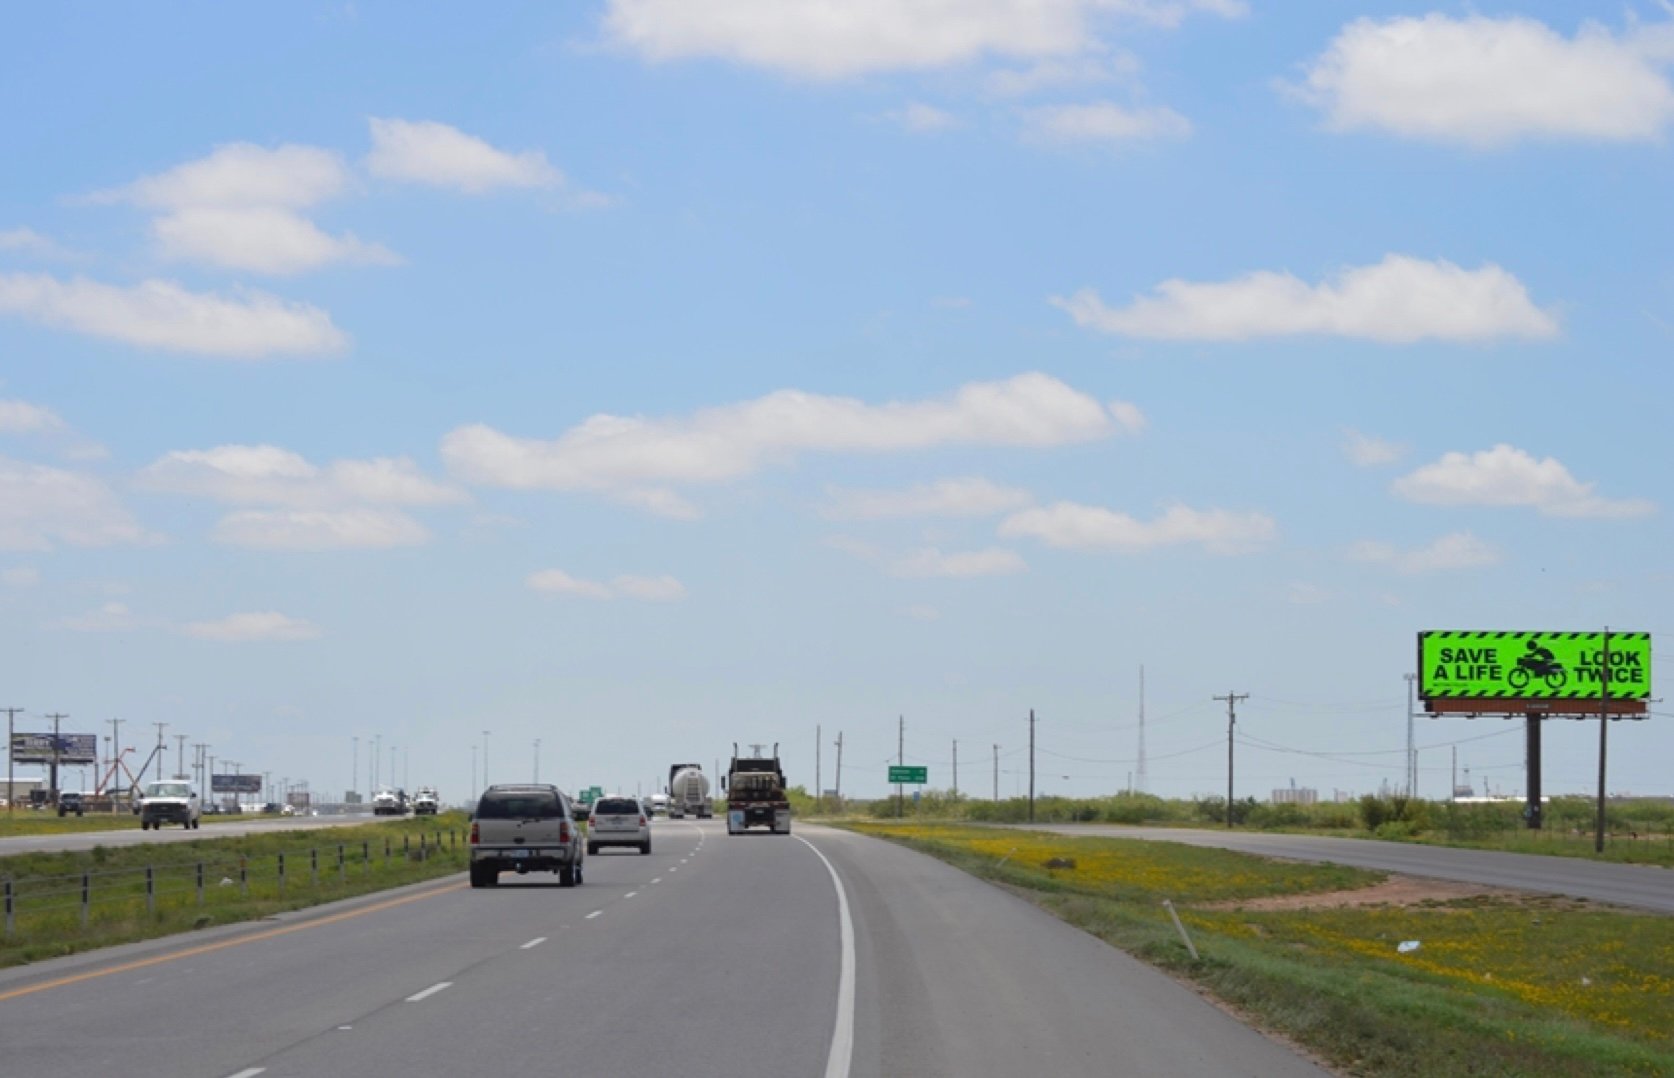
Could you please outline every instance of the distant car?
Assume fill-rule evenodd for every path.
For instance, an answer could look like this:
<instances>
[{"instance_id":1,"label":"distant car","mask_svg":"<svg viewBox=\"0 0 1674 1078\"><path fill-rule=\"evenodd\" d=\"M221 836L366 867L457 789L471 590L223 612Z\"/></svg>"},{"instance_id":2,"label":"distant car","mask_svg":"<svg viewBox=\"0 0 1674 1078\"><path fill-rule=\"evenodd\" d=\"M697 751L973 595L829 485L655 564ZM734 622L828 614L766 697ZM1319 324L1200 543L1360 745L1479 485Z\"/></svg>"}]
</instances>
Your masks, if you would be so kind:
<instances>
[{"instance_id":1,"label":"distant car","mask_svg":"<svg viewBox=\"0 0 1674 1078\"><path fill-rule=\"evenodd\" d=\"M594 803L588 833L587 845L589 854L596 854L602 848L614 846L636 847L643 856L651 853L651 835L649 818L638 799L622 796L603 797Z\"/></svg>"},{"instance_id":2,"label":"distant car","mask_svg":"<svg viewBox=\"0 0 1674 1078\"><path fill-rule=\"evenodd\" d=\"M201 815L218 815L222 814L222 808L218 803L211 802L201 806Z\"/></svg>"},{"instance_id":3,"label":"distant car","mask_svg":"<svg viewBox=\"0 0 1674 1078\"><path fill-rule=\"evenodd\" d=\"M481 795L472 818L469 839L469 875L472 888L496 886L500 872L552 871L558 875L560 886L569 887L583 883L584 851L583 829L578 824L570 798L555 786L540 784L505 784L491 786Z\"/></svg>"},{"instance_id":4,"label":"distant car","mask_svg":"<svg viewBox=\"0 0 1674 1078\"><path fill-rule=\"evenodd\" d=\"M430 787L420 787L414 797L412 803L414 815L436 815L439 810L439 796L436 790Z\"/></svg>"},{"instance_id":5,"label":"distant car","mask_svg":"<svg viewBox=\"0 0 1674 1078\"><path fill-rule=\"evenodd\" d=\"M578 821L587 822L591 819L592 807L589 803L578 801L572 802L574 816Z\"/></svg>"},{"instance_id":6,"label":"distant car","mask_svg":"<svg viewBox=\"0 0 1674 1078\"><path fill-rule=\"evenodd\" d=\"M141 829L160 829L164 822L178 823L187 829L195 829L201 826L201 799L191 783L185 780L157 780L149 783L145 786L140 804Z\"/></svg>"},{"instance_id":7,"label":"distant car","mask_svg":"<svg viewBox=\"0 0 1674 1078\"><path fill-rule=\"evenodd\" d=\"M83 817L86 807L83 795L79 792L61 791L58 796L57 807L57 815L62 818L72 813L78 817Z\"/></svg>"}]
</instances>

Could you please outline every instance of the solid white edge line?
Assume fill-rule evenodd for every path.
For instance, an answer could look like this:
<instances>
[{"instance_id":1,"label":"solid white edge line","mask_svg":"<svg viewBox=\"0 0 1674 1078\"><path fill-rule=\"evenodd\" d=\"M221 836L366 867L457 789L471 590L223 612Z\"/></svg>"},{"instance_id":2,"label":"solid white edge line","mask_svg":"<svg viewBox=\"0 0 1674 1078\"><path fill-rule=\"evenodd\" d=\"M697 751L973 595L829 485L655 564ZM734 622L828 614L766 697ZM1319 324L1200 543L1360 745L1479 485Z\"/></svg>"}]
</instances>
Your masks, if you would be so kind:
<instances>
[{"instance_id":1,"label":"solid white edge line","mask_svg":"<svg viewBox=\"0 0 1674 1078\"><path fill-rule=\"evenodd\" d=\"M586 915L586 919L593 919L601 915L603 911L601 910L596 910Z\"/></svg>"},{"instance_id":2,"label":"solid white edge line","mask_svg":"<svg viewBox=\"0 0 1674 1078\"><path fill-rule=\"evenodd\" d=\"M840 945L841 959L838 992L838 1005L824 1078L848 1078L852 1058L854 1030L855 963L854 931L846 893L835 867L811 842L799 835L795 837L815 853L828 870L837 895L840 923Z\"/></svg>"},{"instance_id":3,"label":"solid white edge line","mask_svg":"<svg viewBox=\"0 0 1674 1078\"><path fill-rule=\"evenodd\" d=\"M420 992L406 998L406 1002L419 1002L451 986L452 982L440 982L425 989Z\"/></svg>"},{"instance_id":4,"label":"solid white edge line","mask_svg":"<svg viewBox=\"0 0 1674 1078\"><path fill-rule=\"evenodd\" d=\"M521 945L520 949L528 950L538 946L546 941L547 937L537 937Z\"/></svg>"}]
</instances>

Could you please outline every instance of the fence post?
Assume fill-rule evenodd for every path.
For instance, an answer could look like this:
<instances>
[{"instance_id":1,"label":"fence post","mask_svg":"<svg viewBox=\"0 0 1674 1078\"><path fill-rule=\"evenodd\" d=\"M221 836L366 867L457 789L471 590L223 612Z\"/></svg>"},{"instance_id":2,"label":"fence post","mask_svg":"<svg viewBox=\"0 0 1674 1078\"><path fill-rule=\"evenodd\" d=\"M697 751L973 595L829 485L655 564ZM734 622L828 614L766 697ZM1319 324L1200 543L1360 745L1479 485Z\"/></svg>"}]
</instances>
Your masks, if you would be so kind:
<instances>
[{"instance_id":1,"label":"fence post","mask_svg":"<svg viewBox=\"0 0 1674 1078\"><path fill-rule=\"evenodd\" d=\"M369 843L363 840L362 844L363 866L363 875L369 875L370 869L370 860Z\"/></svg>"},{"instance_id":2,"label":"fence post","mask_svg":"<svg viewBox=\"0 0 1674 1078\"><path fill-rule=\"evenodd\" d=\"M239 866L241 895L248 898L248 874L247 857L241 855Z\"/></svg>"},{"instance_id":3,"label":"fence post","mask_svg":"<svg viewBox=\"0 0 1674 1078\"><path fill-rule=\"evenodd\" d=\"M84 929L87 925L89 918L90 894L90 872L82 872L81 887L81 924Z\"/></svg>"},{"instance_id":4,"label":"fence post","mask_svg":"<svg viewBox=\"0 0 1674 1078\"><path fill-rule=\"evenodd\" d=\"M426 835L422 832L420 835L420 859L422 863L426 858L427 851L426 842Z\"/></svg>"},{"instance_id":5,"label":"fence post","mask_svg":"<svg viewBox=\"0 0 1674 1078\"><path fill-rule=\"evenodd\" d=\"M403 858L406 859L410 852L410 837L403 833Z\"/></svg>"},{"instance_id":6,"label":"fence post","mask_svg":"<svg viewBox=\"0 0 1674 1078\"><path fill-rule=\"evenodd\" d=\"M386 869L390 858L391 848L391 840L386 836L384 840L384 858Z\"/></svg>"},{"instance_id":7,"label":"fence post","mask_svg":"<svg viewBox=\"0 0 1674 1078\"><path fill-rule=\"evenodd\" d=\"M340 880L340 884L346 884L346 867L344 845L338 843L337 850L337 856Z\"/></svg>"},{"instance_id":8,"label":"fence post","mask_svg":"<svg viewBox=\"0 0 1674 1078\"><path fill-rule=\"evenodd\" d=\"M318 888L318 865L317 848L310 847L311 876L311 886Z\"/></svg>"},{"instance_id":9,"label":"fence post","mask_svg":"<svg viewBox=\"0 0 1674 1078\"><path fill-rule=\"evenodd\" d=\"M9 936L14 931L14 895L12 878L8 875L4 881L4 924L5 934Z\"/></svg>"},{"instance_id":10,"label":"fence post","mask_svg":"<svg viewBox=\"0 0 1674 1078\"><path fill-rule=\"evenodd\" d=\"M196 889L197 901L200 906L204 904L204 867L202 861L196 863Z\"/></svg>"},{"instance_id":11,"label":"fence post","mask_svg":"<svg viewBox=\"0 0 1674 1078\"><path fill-rule=\"evenodd\" d=\"M147 909L149 915L155 915L155 886L153 866L148 864L145 869L145 880Z\"/></svg>"},{"instance_id":12,"label":"fence post","mask_svg":"<svg viewBox=\"0 0 1674 1078\"><path fill-rule=\"evenodd\" d=\"M278 892L282 897L285 889L285 856L283 852L277 854Z\"/></svg>"}]
</instances>

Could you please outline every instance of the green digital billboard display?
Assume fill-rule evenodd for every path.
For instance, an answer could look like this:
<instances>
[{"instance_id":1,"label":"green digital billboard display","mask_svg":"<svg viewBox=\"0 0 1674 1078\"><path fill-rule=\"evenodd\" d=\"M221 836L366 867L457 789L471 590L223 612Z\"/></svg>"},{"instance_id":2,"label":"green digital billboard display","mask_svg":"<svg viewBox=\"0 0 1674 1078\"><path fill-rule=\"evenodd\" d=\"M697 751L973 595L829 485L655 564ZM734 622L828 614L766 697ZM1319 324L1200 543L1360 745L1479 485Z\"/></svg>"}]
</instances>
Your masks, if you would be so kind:
<instances>
[{"instance_id":1,"label":"green digital billboard display","mask_svg":"<svg viewBox=\"0 0 1674 1078\"><path fill-rule=\"evenodd\" d=\"M1602 694L1604 662L1608 653L1610 699L1645 700L1651 695L1651 634L1643 632L1610 632L1607 653L1605 632L1426 631L1418 633L1419 696L1427 700L1467 698L1511 698L1558 700L1599 699Z\"/></svg>"}]
</instances>

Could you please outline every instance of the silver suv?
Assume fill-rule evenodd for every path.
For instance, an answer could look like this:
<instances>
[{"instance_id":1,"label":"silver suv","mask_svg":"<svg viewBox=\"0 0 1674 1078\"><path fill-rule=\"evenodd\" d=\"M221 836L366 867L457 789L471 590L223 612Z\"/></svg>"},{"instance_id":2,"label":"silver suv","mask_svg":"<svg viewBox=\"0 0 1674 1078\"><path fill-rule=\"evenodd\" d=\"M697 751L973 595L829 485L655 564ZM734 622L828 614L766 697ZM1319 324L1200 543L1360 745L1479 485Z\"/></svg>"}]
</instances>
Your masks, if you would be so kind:
<instances>
[{"instance_id":1,"label":"silver suv","mask_svg":"<svg viewBox=\"0 0 1674 1078\"><path fill-rule=\"evenodd\" d=\"M496 886L500 871L514 871L521 875L533 871L552 871L558 875L560 886L568 887L583 883L584 836L575 819L571 799L555 786L540 784L492 785L482 794L472 818L470 834L470 884L476 888Z\"/></svg>"},{"instance_id":2,"label":"silver suv","mask_svg":"<svg viewBox=\"0 0 1674 1078\"><path fill-rule=\"evenodd\" d=\"M597 854L600 849L609 846L627 846L636 848L643 856L651 853L651 833L648 816L640 802L634 798L618 795L599 799L592 807L588 828L587 849L589 854Z\"/></svg>"}]
</instances>

